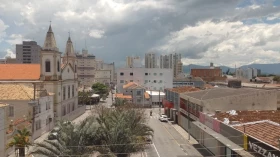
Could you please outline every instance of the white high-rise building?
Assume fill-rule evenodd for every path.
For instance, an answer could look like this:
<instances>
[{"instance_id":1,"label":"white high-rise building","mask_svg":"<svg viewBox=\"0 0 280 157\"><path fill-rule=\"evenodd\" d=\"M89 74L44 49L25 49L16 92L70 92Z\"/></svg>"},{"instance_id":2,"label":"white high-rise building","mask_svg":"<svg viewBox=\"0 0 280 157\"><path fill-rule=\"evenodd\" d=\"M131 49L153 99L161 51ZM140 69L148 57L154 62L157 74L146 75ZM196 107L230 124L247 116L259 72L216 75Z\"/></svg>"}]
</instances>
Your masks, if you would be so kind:
<instances>
[{"instance_id":1,"label":"white high-rise building","mask_svg":"<svg viewBox=\"0 0 280 157\"><path fill-rule=\"evenodd\" d=\"M160 63L159 67L162 69L173 69L173 54L168 54L170 55L160 55L159 61Z\"/></svg>"},{"instance_id":2,"label":"white high-rise building","mask_svg":"<svg viewBox=\"0 0 280 157\"><path fill-rule=\"evenodd\" d=\"M148 53L146 54L145 55L145 68L157 68L157 61L156 54L154 53Z\"/></svg>"}]
</instances>

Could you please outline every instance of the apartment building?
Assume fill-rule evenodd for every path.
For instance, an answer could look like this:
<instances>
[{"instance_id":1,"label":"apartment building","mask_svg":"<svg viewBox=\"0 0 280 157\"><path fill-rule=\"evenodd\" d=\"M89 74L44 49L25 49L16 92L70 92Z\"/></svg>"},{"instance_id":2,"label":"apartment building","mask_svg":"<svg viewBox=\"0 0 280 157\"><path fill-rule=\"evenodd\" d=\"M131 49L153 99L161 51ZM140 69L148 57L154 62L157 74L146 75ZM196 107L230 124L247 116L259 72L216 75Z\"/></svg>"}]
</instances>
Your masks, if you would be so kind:
<instances>
[{"instance_id":1,"label":"apartment building","mask_svg":"<svg viewBox=\"0 0 280 157\"><path fill-rule=\"evenodd\" d=\"M157 68L157 61L156 54L154 53L148 53L146 54L145 55L145 68Z\"/></svg>"},{"instance_id":2,"label":"apartment building","mask_svg":"<svg viewBox=\"0 0 280 157\"><path fill-rule=\"evenodd\" d=\"M16 47L16 59L18 63L29 64L40 63L40 54L41 48L37 43L36 41L23 41L23 43L21 44L17 44Z\"/></svg>"},{"instance_id":3,"label":"apartment building","mask_svg":"<svg viewBox=\"0 0 280 157\"><path fill-rule=\"evenodd\" d=\"M160 64L159 62L159 67L162 69L173 69L173 77L175 78L180 74L183 72L183 63L181 61L181 54L173 53L175 54L161 55L160 54L159 60Z\"/></svg>"},{"instance_id":4,"label":"apartment building","mask_svg":"<svg viewBox=\"0 0 280 157\"><path fill-rule=\"evenodd\" d=\"M142 67L141 60L139 56L131 57L133 56L127 56L126 59L126 66L127 68L138 67Z\"/></svg>"},{"instance_id":5,"label":"apartment building","mask_svg":"<svg viewBox=\"0 0 280 157\"><path fill-rule=\"evenodd\" d=\"M78 79L81 85L90 86L94 83L95 73L96 67L96 63L95 56L88 53L88 50L83 49L82 52L82 54L78 54L76 55L77 61L77 69Z\"/></svg>"},{"instance_id":6,"label":"apartment building","mask_svg":"<svg viewBox=\"0 0 280 157\"><path fill-rule=\"evenodd\" d=\"M166 88L172 88L173 86L173 70L171 69L148 68L119 68L117 71L117 91L121 93L123 92L123 85L124 85L130 82L134 82L146 88L146 90L162 90Z\"/></svg>"}]
</instances>

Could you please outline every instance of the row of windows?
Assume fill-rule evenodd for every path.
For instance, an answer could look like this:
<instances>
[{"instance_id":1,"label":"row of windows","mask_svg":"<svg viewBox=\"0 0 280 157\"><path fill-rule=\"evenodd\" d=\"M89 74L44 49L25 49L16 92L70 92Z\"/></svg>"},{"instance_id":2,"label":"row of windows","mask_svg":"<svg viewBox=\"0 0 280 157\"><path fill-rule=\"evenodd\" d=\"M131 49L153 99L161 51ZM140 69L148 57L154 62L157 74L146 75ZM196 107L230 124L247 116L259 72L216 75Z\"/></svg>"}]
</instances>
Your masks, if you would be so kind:
<instances>
[{"instance_id":1,"label":"row of windows","mask_svg":"<svg viewBox=\"0 0 280 157\"><path fill-rule=\"evenodd\" d=\"M151 83L163 83L163 81L161 80L145 80L145 84L150 82ZM124 83L126 81L124 80L120 80L120 83ZM133 82L133 80L130 80L130 82Z\"/></svg>"},{"instance_id":2,"label":"row of windows","mask_svg":"<svg viewBox=\"0 0 280 157\"><path fill-rule=\"evenodd\" d=\"M51 72L51 64L50 60L46 60L45 63L45 72ZM57 61L57 70L59 73L60 69L60 63L61 62Z\"/></svg>"},{"instance_id":3,"label":"row of windows","mask_svg":"<svg viewBox=\"0 0 280 157\"><path fill-rule=\"evenodd\" d=\"M63 100L67 99L66 98L66 86L64 86L63 89ZM67 92L68 98L67 96L68 99L71 98L71 96L70 91L71 93L70 85L68 85L68 94ZM75 91L75 87L73 84L72 87L72 97L74 97L75 96L75 92L74 89Z\"/></svg>"},{"instance_id":4,"label":"row of windows","mask_svg":"<svg viewBox=\"0 0 280 157\"><path fill-rule=\"evenodd\" d=\"M154 77L155 76L159 75L157 76L163 76L163 73L153 73ZM124 72L120 72L120 76L123 76L124 74ZM151 73L145 73L145 76L151 75ZM133 76L133 72L130 72L130 76Z\"/></svg>"},{"instance_id":5,"label":"row of windows","mask_svg":"<svg viewBox=\"0 0 280 157\"><path fill-rule=\"evenodd\" d=\"M63 106L62 115L63 116L64 116L72 111L76 110L75 109L75 105L73 102L72 104L68 104Z\"/></svg>"},{"instance_id":6,"label":"row of windows","mask_svg":"<svg viewBox=\"0 0 280 157\"><path fill-rule=\"evenodd\" d=\"M9 117L13 117L14 115L14 106L9 106L8 115ZM34 110L35 114L41 113L41 108L42 104L38 104L38 106L34 107ZM46 110L47 110L51 109L51 102L46 102L45 106Z\"/></svg>"}]
</instances>

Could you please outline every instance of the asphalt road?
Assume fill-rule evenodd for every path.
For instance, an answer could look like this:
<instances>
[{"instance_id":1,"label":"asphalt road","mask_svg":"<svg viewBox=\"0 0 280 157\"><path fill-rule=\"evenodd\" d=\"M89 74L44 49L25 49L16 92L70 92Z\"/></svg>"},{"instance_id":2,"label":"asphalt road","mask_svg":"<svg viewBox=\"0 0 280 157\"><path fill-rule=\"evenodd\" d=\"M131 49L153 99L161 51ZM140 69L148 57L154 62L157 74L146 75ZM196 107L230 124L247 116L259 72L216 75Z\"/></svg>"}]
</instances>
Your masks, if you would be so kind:
<instances>
[{"instance_id":1,"label":"asphalt road","mask_svg":"<svg viewBox=\"0 0 280 157\"><path fill-rule=\"evenodd\" d=\"M159 114L159 109L157 108L153 108L153 116L149 116L149 113L150 109L147 109L147 113L149 117L149 124L154 130L153 144L152 144L148 147L146 151L146 155L149 157L202 157L202 155L190 144L189 144L187 140L183 138L183 136L176 131L170 124L165 122L161 122L158 120Z\"/></svg>"}]
</instances>

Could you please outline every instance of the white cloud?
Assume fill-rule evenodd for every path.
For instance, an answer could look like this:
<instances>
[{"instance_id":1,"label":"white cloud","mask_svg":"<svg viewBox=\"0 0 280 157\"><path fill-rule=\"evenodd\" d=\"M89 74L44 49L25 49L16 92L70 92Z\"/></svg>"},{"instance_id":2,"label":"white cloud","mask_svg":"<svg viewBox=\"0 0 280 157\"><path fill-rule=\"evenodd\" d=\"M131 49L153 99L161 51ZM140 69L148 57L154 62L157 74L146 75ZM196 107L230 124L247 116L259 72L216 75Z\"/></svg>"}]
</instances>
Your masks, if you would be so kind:
<instances>
[{"instance_id":1,"label":"white cloud","mask_svg":"<svg viewBox=\"0 0 280 157\"><path fill-rule=\"evenodd\" d=\"M10 26L6 25L5 24L0 18L0 43L6 35L6 31L5 33L6 29Z\"/></svg>"},{"instance_id":2,"label":"white cloud","mask_svg":"<svg viewBox=\"0 0 280 157\"><path fill-rule=\"evenodd\" d=\"M92 30L89 32L89 36L95 38L102 38L105 32L102 30Z\"/></svg>"},{"instance_id":3,"label":"white cloud","mask_svg":"<svg viewBox=\"0 0 280 157\"><path fill-rule=\"evenodd\" d=\"M183 64L199 64L213 62L218 64L234 66L235 64L242 65L252 63L280 63L280 42L279 38L280 34L280 24L275 24L271 25L267 24L261 24L245 25L241 22L222 22L216 23L208 21L205 22L200 22L194 26L188 26L179 31L171 33L170 35L166 37L165 42L161 46L157 47L158 50L165 51L173 50L174 49L179 51L184 54L182 55L188 57L183 59Z\"/></svg>"},{"instance_id":4,"label":"white cloud","mask_svg":"<svg viewBox=\"0 0 280 157\"><path fill-rule=\"evenodd\" d=\"M5 58L9 57L14 58L16 58L16 54L10 49L7 49L6 51L6 55L3 57Z\"/></svg>"},{"instance_id":5,"label":"white cloud","mask_svg":"<svg viewBox=\"0 0 280 157\"><path fill-rule=\"evenodd\" d=\"M10 38L6 40L6 42L12 45L19 44L23 42L21 41L28 41L31 39L24 38L23 35L19 34L13 34L8 37Z\"/></svg>"}]
</instances>

